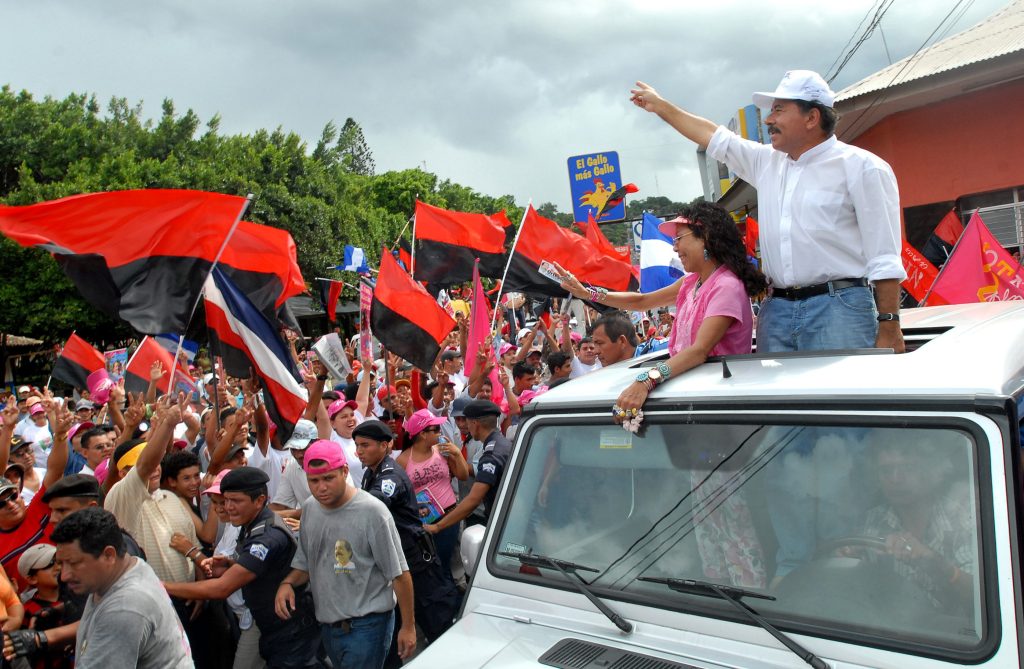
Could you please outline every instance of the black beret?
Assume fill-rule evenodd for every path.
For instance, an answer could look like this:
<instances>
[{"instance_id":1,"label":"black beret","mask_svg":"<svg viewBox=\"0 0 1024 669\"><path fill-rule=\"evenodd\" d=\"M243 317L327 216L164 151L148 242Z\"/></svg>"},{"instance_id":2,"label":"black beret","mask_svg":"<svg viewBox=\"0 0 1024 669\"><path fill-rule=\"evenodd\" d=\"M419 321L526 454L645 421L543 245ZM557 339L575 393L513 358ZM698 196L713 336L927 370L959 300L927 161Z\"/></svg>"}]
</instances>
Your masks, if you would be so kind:
<instances>
[{"instance_id":1,"label":"black beret","mask_svg":"<svg viewBox=\"0 0 1024 669\"><path fill-rule=\"evenodd\" d=\"M221 493L236 492L248 492L258 489L267 485L269 481L269 476L261 470L254 467L245 466L231 470L222 480L220 484Z\"/></svg>"},{"instance_id":2,"label":"black beret","mask_svg":"<svg viewBox=\"0 0 1024 669\"><path fill-rule=\"evenodd\" d=\"M477 399L470 402L464 407L463 412L464 416L468 419L475 419L490 415L499 416L502 410L493 401Z\"/></svg>"},{"instance_id":3,"label":"black beret","mask_svg":"<svg viewBox=\"0 0 1024 669\"><path fill-rule=\"evenodd\" d=\"M389 427L384 423L378 420L367 420L358 425L352 432L352 437L365 437L380 442L393 440L395 436Z\"/></svg>"},{"instance_id":4,"label":"black beret","mask_svg":"<svg viewBox=\"0 0 1024 669\"><path fill-rule=\"evenodd\" d=\"M63 497L90 498L100 499L100 485L96 478L86 474L77 473L63 477L46 490L41 498L47 503L54 499Z\"/></svg>"}]
</instances>

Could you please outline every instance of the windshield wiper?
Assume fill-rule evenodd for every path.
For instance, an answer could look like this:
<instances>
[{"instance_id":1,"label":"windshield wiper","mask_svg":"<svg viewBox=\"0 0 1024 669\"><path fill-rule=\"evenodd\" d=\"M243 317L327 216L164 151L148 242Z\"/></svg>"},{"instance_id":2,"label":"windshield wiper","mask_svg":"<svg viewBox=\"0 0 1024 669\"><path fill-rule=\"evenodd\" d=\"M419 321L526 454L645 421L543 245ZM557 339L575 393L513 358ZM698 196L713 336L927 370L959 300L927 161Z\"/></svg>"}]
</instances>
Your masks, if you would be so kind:
<instances>
[{"instance_id":1,"label":"windshield wiper","mask_svg":"<svg viewBox=\"0 0 1024 669\"><path fill-rule=\"evenodd\" d=\"M580 571L599 573L600 570L591 567L538 554L533 554L532 550L525 552L512 552L498 551L499 555L515 559L525 566L545 568L553 568L559 572L604 615L622 631L628 634L632 632L634 626L614 611L593 593L588 584L579 574ZM570 574L576 578L571 578Z\"/></svg>"},{"instance_id":2,"label":"windshield wiper","mask_svg":"<svg viewBox=\"0 0 1024 669\"><path fill-rule=\"evenodd\" d=\"M675 591L694 595L720 598L729 602L746 617L760 626L814 669L830 669L828 665L816 655L776 628L753 609L741 601L744 596L772 601L776 600L775 596L766 595L755 591L727 586L705 581L641 576L636 580L661 584Z\"/></svg>"}]
</instances>

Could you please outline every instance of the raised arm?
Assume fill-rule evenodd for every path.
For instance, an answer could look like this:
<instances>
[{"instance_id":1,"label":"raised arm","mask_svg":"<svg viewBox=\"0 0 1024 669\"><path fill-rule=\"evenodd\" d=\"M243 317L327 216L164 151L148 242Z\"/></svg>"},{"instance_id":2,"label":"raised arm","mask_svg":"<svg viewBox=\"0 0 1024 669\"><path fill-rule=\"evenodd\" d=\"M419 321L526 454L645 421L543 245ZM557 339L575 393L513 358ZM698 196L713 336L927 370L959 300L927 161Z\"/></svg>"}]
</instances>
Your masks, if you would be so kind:
<instances>
[{"instance_id":1,"label":"raised arm","mask_svg":"<svg viewBox=\"0 0 1024 669\"><path fill-rule=\"evenodd\" d=\"M6 471L9 461L11 443L13 436L14 429L18 420L19 413L17 408L15 396L11 395L8 399L2 410L2 417L3 423L0 427L0 471Z\"/></svg>"},{"instance_id":2,"label":"raised arm","mask_svg":"<svg viewBox=\"0 0 1024 669\"><path fill-rule=\"evenodd\" d=\"M47 489L63 477L69 454L69 447L68 433L74 421L74 416L64 405L54 402L50 391L46 389L44 401L49 418L52 437L52 444L51 451L47 459L47 468L41 485Z\"/></svg>"},{"instance_id":3,"label":"raised arm","mask_svg":"<svg viewBox=\"0 0 1024 669\"><path fill-rule=\"evenodd\" d=\"M716 123L686 111L661 97L652 86L637 80L635 89L631 89L631 101L638 107L655 114L681 134L701 147L706 147L717 128Z\"/></svg>"},{"instance_id":4,"label":"raised arm","mask_svg":"<svg viewBox=\"0 0 1024 669\"><path fill-rule=\"evenodd\" d=\"M157 405L156 410L146 444L139 456L135 466L134 470L145 482L155 472L172 441L174 428L181 420L180 405L185 401L183 395L179 394L178 404L171 405L169 395L165 396Z\"/></svg>"},{"instance_id":5,"label":"raised arm","mask_svg":"<svg viewBox=\"0 0 1024 669\"><path fill-rule=\"evenodd\" d=\"M152 364L150 371L150 379L146 394L146 402L151 404L156 401L158 393L158 386L161 379L167 372L164 370L161 362L158 360Z\"/></svg>"},{"instance_id":6,"label":"raised arm","mask_svg":"<svg viewBox=\"0 0 1024 669\"><path fill-rule=\"evenodd\" d=\"M619 309L633 311L645 311L675 304L683 278L681 278L672 284L650 293L622 292L609 292L599 295L599 303ZM584 300L592 300L591 290L586 287L571 273L553 262L563 278L561 286L574 296Z\"/></svg>"}]
</instances>

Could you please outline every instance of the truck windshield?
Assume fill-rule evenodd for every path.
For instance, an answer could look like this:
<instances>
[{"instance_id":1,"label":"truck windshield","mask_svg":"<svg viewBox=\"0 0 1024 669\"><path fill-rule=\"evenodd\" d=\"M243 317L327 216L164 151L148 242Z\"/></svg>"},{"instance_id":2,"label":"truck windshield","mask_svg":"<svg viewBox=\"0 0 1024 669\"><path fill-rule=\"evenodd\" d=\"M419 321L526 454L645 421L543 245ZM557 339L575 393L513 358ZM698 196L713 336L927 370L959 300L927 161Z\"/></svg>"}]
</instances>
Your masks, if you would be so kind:
<instances>
[{"instance_id":1,"label":"truck windshield","mask_svg":"<svg viewBox=\"0 0 1024 669\"><path fill-rule=\"evenodd\" d=\"M502 570L518 572L519 563L496 552L526 550L599 568L599 573L586 575L596 590L618 599L637 599L680 610L728 615L727 604L637 579L643 577L702 580L771 594L775 600L757 600L757 610L775 624L827 628L830 635L856 634L880 645L913 643L964 652L978 647L985 636L984 580L981 565L977 447L970 433L952 428L854 425L743 424L688 417L686 423L651 416L643 435L632 435L615 426L542 422L528 431L525 456L490 559Z\"/></svg>"}]
</instances>

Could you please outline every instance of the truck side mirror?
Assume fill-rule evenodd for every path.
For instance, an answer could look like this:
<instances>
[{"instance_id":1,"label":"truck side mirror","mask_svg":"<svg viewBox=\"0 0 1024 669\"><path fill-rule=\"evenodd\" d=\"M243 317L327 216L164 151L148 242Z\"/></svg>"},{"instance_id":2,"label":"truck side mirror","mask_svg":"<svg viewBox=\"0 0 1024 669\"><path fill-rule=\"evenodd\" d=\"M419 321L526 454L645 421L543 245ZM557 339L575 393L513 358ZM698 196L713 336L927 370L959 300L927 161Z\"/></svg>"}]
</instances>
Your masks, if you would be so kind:
<instances>
[{"instance_id":1,"label":"truck side mirror","mask_svg":"<svg viewBox=\"0 0 1024 669\"><path fill-rule=\"evenodd\" d=\"M486 528L484 525L474 525L464 529L461 539L460 554L467 577L471 577L475 570L483 544Z\"/></svg>"}]
</instances>

